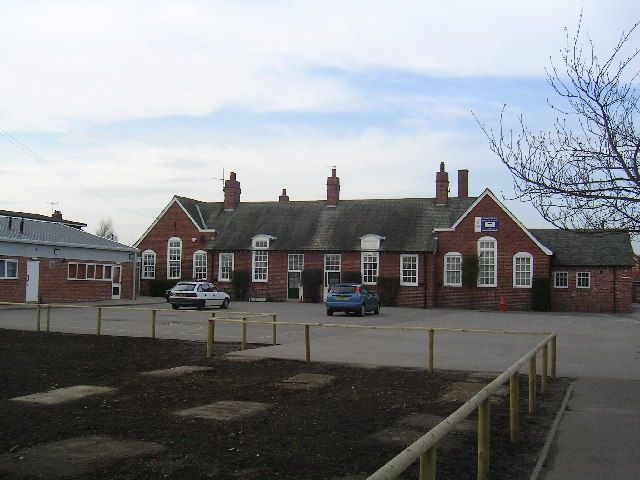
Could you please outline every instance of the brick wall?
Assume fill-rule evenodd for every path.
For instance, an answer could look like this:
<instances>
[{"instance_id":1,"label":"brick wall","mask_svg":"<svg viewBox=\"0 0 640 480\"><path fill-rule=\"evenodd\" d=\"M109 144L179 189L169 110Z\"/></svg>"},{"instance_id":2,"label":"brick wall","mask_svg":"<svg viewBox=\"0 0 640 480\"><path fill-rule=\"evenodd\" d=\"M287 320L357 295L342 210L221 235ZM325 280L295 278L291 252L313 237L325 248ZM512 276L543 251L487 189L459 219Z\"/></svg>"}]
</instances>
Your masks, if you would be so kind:
<instances>
[{"instance_id":1,"label":"brick wall","mask_svg":"<svg viewBox=\"0 0 640 480\"><path fill-rule=\"evenodd\" d=\"M112 299L112 280L68 280L68 262L76 262L85 264L94 262L83 260L68 259L65 263L60 259L39 258L39 285L38 294L40 303L56 303L98 301ZM27 263L32 258L28 257L1 257L18 260L18 280L4 279L0 280L0 300L14 302L24 302L26 297L26 285ZM122 268L121 279L121 299L132 299L132 276L133 262L120 264ZM96 265L116 265L111 263L102 261L96 261Z\"/></svg>"},{"instance_id":2,"label":"brick wall","mask_svg":"<svg viewBox=\"0 0 640 480\"><path fill-rule=\"evenodd\" d=\"M435 288L434 305L440 307L483 309L499 309L500 298L505 298L507 310L522 310L531 309L531 288L513 288L513 256L519 252L527 252L533 256L533 277L548 277L550 270L550 259L535 243L490 197L486 196L467 216L453 232L437 232L438 242L438 251L434 258ZM457 252L463 255L477 254L477 243L480 237L490 236L496 239L497 249L497 287L458 287L444 286L444 256L449 252ZM497 217L499 221L499 232L475 232L475 216L482 217Z\"/></svg>"},{"instance_id":3,"label":"brick wall","mask_svg":"<svg viewBox=\"0 0 640 480\"><path fill-rule=\"evenodd\" d=\"M552 306L555 311L603 312L610 312L627 313L632 311L632 277L630 268L598 267L554 267L553 271L568 272L568 288L552 288ZM576 288L576 276L577 272L590 272L590 288ZM616 287L614 296L614 275Z\"/></svg>"},{"instance_id":4,"label":"brick wall","mask_svg":"<svg viewBox=\"0 0 640 480\"><path fill-rule=\"evenodd\" d=\"M211 239L213 233L202 234L178 204L174 202L138 246L141 252L152 249L156 255L156 264L155 279L162 280L167 279L167 243L170 237L179 237L182 241L181 278L193 278L193 254L199 250L203 250ZM141 278L141 295L149 295L150 280ZM215 271L210 270L211 258L207 259L208 270L207 275L208 279L212 279L215 274L217 278L217 266ZM191 241L195 238L196 242Z\"/></svg>"}]
</instances>

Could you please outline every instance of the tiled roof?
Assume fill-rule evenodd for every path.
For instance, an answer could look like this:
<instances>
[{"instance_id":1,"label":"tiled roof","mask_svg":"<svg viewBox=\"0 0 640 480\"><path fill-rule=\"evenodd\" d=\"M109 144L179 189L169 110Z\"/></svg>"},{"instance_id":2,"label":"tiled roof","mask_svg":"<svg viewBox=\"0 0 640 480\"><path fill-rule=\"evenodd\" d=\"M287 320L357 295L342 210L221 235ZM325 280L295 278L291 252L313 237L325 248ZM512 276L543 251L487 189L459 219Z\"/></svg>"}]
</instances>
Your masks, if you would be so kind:
<instances>
[{"instance_id":1,"label":"tiled roof","mask_svg":"<svg viewBox=\"0 0 640 480\"><path fill-rule=\"evenodd\" d=\"M4 210L0 210L0 216L5 216L9 217L30 219L37 220L46 221L54 223L60 223L78 228L86 227L87 225L85 223L73 221L51 217L44 215L21 212Z\"/></svg>"},{"instance_id":2,"label":"tiled roof","mask_svg":"<svg viewBox=\"0 0 640 480\"><path fill-rule=\"evenodd\" d=\"M134 252L135 248L97 236L67 225L55 222L41 221L24 218L24 220L0 215L0 241L43 244L120 251L124 250ZM23 221L22 232L20 226Z\"/></svg>"},{"instance_id":3,"label":"tiled roof","mask_svg":"<svg viewBox=\"0 0 640 480\"><path fill-rule=\"evenodd\" d=\"M627 231L577 230L543 229L531 229L530 232L543 244L554 252L552 264L561 266L634 266L634 257L629 234Z\"/></svg>"},{"instance_id":4,"label":"tiled roof","mask_svg":"<svg viewBox=\"0 0 640 480\"><path fill-rule=\"evenodd\" d=\"M434 228L449 227L462 215L476 198L450 198L446 206L436 205L434 198L381 199L359 200L340 200L338 207L327 207L325 201L253 202L243 202L233 211L225 211L222 202L201 202L184 197L176 197L201 229L217 229L217 237L208 244L208 250L247 250L251 248L251 238L259 234L268 234L277 238L271 242L270 249L286 251L303 250L360 250L360 237L369 234L376 234L386 238L381 243L381 251L435 251Z\"/></svg>"}]
</instances>

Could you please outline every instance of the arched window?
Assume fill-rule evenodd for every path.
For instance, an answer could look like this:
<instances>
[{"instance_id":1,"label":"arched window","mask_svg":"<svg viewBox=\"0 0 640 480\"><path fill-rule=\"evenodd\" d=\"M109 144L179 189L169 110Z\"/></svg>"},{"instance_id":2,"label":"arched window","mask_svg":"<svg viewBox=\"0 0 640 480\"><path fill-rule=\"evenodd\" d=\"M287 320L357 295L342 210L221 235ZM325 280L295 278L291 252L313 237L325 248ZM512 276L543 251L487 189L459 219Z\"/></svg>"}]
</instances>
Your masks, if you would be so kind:
<instances>
[{"instance_id":1,"label":"arched window","mask_svg":"<svg viewBox=\"0 0 640 480\"><path fill-rule=\"evenodd\" d=\"M497 287L497 243L495 238L491 237L483 237L478 240L478 287Z\"/></svg>"},{"instance_id":2,"label":"arched window","mask_svg":"<svg viewBox=\"0 0 640 480\"><path fill-rule=\"evenodd\" d=\"M205 280L207 277L207 258L206 254L203 250L199 250L194 253L193 258L193 277L198 280Z\"/></svg>"},{"instance_id":3,"label":"arched window","mask_svg":"<svg viewBox=\"0 0 640 480\"><path fill-rule=\"evenodd\" d=\"M530 253L524 252L519 252L514 255L513 260L513 286L516 288L532 288L533 266L533 257Z\"/></svg>"},{"instance_id":4,"label":"arched window","mask_svg":"<svg viewBox=\"0 0 640 480\"><path fill-rule=\"evenodd\" d=\"M462 255L457 252L448 252L444 258L444 285L447 286L462 287Z\"/></svg>"},{"instance_id":5,"label":"arched window","mask_svg":"<svg viewBox=\"0 0 640 480\"><path fill-rule=\"evenodd\" d=\"M147 249L142 254L142 266L141 279L155 279L156 253L152 250Z\"/></svg>"},{"instance_id":6,"label":"arched window","mask_svg":"<svg viewBox=\"0 0 640 480\"><path fill-rule=\"evenodd\" d=\"M167 279L181 279L181 265L182 243L181 239L177 237L173 237L168 240L167 247Z\"/></svg>"}]
</instances>

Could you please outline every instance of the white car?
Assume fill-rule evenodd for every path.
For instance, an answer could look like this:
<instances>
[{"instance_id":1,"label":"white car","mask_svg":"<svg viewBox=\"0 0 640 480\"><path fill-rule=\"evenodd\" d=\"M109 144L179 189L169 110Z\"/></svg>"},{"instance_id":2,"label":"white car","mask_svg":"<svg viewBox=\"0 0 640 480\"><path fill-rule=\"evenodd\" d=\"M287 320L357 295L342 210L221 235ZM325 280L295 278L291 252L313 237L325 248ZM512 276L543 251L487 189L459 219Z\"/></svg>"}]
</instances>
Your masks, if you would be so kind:
<instances>
[{"instance_id":1,"label":"white car","mask_svg":"<svg viewBox=\"0 0 640 480\"><path fill-rule=\"evenodd\" d=\"M228 308L230 302L230 298L228 294L215 288L212 283L200 281L186 281L177 283L171 290L169 301L173 309L190 306L201 310L209 306L218 306L224 309Z\"/></svg>"}]
</instances>

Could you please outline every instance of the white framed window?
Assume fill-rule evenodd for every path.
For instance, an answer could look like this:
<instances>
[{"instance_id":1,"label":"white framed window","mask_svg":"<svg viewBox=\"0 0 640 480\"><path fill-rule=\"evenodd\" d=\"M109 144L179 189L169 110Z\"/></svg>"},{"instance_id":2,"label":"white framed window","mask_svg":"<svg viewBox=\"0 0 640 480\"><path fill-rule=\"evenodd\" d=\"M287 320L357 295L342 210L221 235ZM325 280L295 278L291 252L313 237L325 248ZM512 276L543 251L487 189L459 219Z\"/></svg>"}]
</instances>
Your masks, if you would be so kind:
<instances>
[{"instance_id":1,"label":"white framed window","mask_svg":"<svg viewBox=\"0 0 640 480\"><path fill-rule=\"evenodd\" d=\"M103 279L111 281L112 277L112 266L110 265L104 265L103 268Z\"/></svg>"},{"instance_id":2,"label":"white framed window","mask_svg":"<svg viewBox=\"0 0 640 480\"><path fill-rule=\"evenodd\" d=\"M0 260L0 279L14 279L18 278L18 262L15 260Z\"/></svg>"},{"instance_id":3,"label":"white framed window","mask_svg":"<svg viewBox=\"0 0 640 480\"><path fill-rule=\"evenodd\" d=\"M168 240L167 247L167 279L181 279L181 267L182 245L181 239L177 237L173 237Z\"/></svg>"},{"instance_id":4,"label":"white framed window","mask_svg":"<svg viewBox=\"0 0 640 480\"><path fill-rule=\"evenodd\" d=\"M141 278L146 279L155 279L156 253L152 250L145 250L142 254L142 267Z\"/></svg>"},{"instance_id":5,"label":"white framed window","mask_svg":"<svg viewBox=\"0 0 640 480\"><path fill-rule=\"evenodd\" d=\"M92 279L92 280L96 278L96 265L94 264L87 264L86 269L86 279Z\"/></svg>"},{"instance_id":6,"label":"white framed window","mask_svg":"<svg viewBox=\"0 0 640 480\"><path fill-rule=\"evenodd\" d=\"M87 279L87 264L83 263L70 262L68 265L68 280L82 280Z\"/></svg>"},{"instance_id":7,"label":"white framed window","mask_svg":"<svg viewBox=\"0 0 640 480\"><path fill-rule=\"evenodd\" d=\"M590 272L577 272L576 275L576 288L581 288L586 289L590 288Z\"/></svg>"},{"instance_id":8,"label":"white framed window","mask_svg":"<svg viewBox=\"0 0 640 480\"><path fill-rule=\"evenodd\" d=\"M252 251L252 276L254 282L268 282L268 252L262 250Z\"/></svg>"},{"instance_id":9,"label":"white framed window","mask_svg":"<svg viewBox=\"0 0 640 480\"><path fill-rule=\"evenodd\" d=\"M519 252L514 255L513 260L513 284L514 288L532 288L533 268L533 256L526 252Z\"/></svg>"},{"instance_id":10,"label":"white framed window","mask_svg":"<svg viewBox=\"0 0 640 480\"><path fill-rule=\"evenodd\" d=\"M400 284L407 286L418 286L418 255L400 255Z\"/></svg>"},{"instance_id":11,"label":"white framed window","mask_svg":"<svg viewBox=\"0 0 640 480\"><path fill-rule=\"evenodd\" d=\"M273 236L264 234L253 236L252 241L252 249L268 249L270 245L270 241L276 239Z\"/></svg>"},{"instance_id":12,"label":"white framed window","mask_svg":"<svg viewBox=\"0 0 640 480\"><path fill-rule=\"evenodd\" d=\"M444 258L444 286L462 287L462 255L457 252L448 252Z\"/></svg>"},{"instance_id":13,"label":"white framed window","mask_svg":"<svg viewBox=\"0 0 640 480\"><path fill-rule=\"evenodd\" d=\"M325 254L325 272L334 271L341 272L341 254Z\"/></svg>"},{"instance_id":14,"label":"white framed window","mask_svg":"<svg viewBox=\"0 0 640 480\"><path fill-rule=\"evenodd\" d=\"M554 288L568 288L568 272L554 272Z\"/></svg>"},{"instance_id":15,"label":"white framed window","mask_svg":"<svg viewBox=\"0 0 640 480\"><path fill-rule=\"evenodd\" d=\"M199 250L194 253L193 258L193 278L200 280L205 280L207 277L207 259L206 252Z\"/></svg>"},{"instance_id":16,"label":"white framed window","mask_svg":"<svg viewBox=\"0 0 640 480\"><path fill-rule=\"evenodd\" d=\"M495 238L491 237L483 237L478 240L478 287L497 287L497 243Z\"/></svg>"},{"instance_id":17,"label":"white framed window","mask_svg":"<svg viewBox=\"0 0 640 480\"><path fill-rule=\"evenodd\" d=\"M288 254L288 271L302 271L304 268L304 254Z\"/></svg>"},{"instance_id":18,"label":"white framed window","mask_svg":"<svg viewBox=\"0 0 640 480\"><path fill-rule=\"evenodd\" d=\"M234 253L219 253L219 269L218 280L225 282L230 282L234 268Z\"/></svg>"},{"instance_id":19,"label":"white framed window","mask_svg":"<svg viewBox=\"0 0 640 480\"><path fill-rule=\"evenodd\" d=\"M362 278L364 284L376 284L378 276L378 252L361 252L361 260Z\"/></svg>"}]
</instances>

